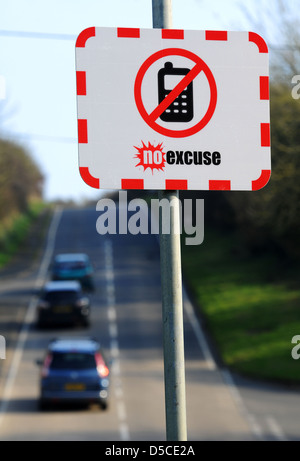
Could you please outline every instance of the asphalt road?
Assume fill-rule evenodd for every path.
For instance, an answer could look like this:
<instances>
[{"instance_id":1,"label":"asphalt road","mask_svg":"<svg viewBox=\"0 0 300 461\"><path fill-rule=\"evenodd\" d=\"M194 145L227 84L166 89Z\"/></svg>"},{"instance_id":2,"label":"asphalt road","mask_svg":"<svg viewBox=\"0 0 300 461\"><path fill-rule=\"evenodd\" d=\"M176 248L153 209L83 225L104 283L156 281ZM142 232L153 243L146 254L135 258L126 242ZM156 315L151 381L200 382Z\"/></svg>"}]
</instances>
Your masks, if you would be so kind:
<instances>
[{"instance_id":1,"label":"asphalt road","mask_svg":"<svg viewBox=\"0 0 300 461\"><path fill-rule=\"evenodd\" d=\"M43 249L35 260L28 257L26 265L15 264L0 273L0 334L6 338L6 358L0 361L0 441L166 441L165 409L159 244L156 235L99 235L96 230L97 207L57 210L50 225L48 236ZM218 366L199 321L188 298L184 294L184 321L187 441L273 441L300 440L299 391L248 381L231 375L228 370ZM56 336L78 336L91 335L97 337L112 360L110 406L105 412L97 407L83 408L59 408L41 412L38 408L38 368L35 361L41 357L49 340ZM89 254L95 269L96 291L91 295L92 303L91 325L88 329L76 327L38 331L35 324L35 309L38 291L48 277L48 267L54 253L83 251Z\"/></svg>"}]
</instances>

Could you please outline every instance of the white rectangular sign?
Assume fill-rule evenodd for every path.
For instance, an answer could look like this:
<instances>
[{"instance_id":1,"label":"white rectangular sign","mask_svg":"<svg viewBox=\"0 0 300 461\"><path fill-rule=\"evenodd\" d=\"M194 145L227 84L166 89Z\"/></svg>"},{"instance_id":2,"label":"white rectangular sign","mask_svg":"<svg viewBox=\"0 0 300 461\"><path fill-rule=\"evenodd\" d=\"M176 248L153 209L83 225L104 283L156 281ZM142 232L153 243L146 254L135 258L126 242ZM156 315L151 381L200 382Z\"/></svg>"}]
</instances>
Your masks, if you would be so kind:
<instances>
[{"instance_id":1,"label":"white rectangular sign","mask_svg":"<svg viewBox=\"0 0 300 461\"><path fill-rule=\"evenodd\" d=\"M84 181L92 187L104 189L132 189L257 190L265 186L271 175L269 88L269 62L267 45L261 36L252 32L222 31L204 31L161 29L105 28L91 27L82 31L76 40L76 64L79 164L80 173Z\"/></svg>"}]
</instances>

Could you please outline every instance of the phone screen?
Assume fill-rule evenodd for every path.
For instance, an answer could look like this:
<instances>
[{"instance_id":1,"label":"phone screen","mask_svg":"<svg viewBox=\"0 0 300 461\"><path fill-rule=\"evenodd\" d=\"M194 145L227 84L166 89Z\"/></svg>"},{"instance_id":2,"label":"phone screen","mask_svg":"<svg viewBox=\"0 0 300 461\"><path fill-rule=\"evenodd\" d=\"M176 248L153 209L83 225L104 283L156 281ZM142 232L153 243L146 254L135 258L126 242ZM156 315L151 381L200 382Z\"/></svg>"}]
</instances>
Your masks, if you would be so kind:
<instances>
[{"instance_id":1,"label":"phone screen","mask_svg":"<svg viewBox=\"0 0 300 461\"><path fill-rule=\"evenodd\" d=\"M165 85L165 89L170 90L174 89L178 83L182 80L183 76L181 75L165 75L164 83Z\"/></svg>"}]
</instances>

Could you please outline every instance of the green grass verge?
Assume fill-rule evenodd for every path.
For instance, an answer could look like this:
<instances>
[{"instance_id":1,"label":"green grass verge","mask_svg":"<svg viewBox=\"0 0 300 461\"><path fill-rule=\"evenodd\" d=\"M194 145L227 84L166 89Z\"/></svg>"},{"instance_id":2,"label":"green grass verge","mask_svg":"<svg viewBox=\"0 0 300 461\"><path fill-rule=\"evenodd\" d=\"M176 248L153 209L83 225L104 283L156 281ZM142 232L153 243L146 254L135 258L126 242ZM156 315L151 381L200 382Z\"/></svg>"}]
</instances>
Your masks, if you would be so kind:
<instances>
[{"instance_id":1,"label":"green grass verge","mask_svg":"<svg viewBox=\"0 0 300 461\"><path fill-rule=\"evenodd\" d=\"M48 205L41 201L32 201L27 212L23 214L17 214L13 216L7 221L0 226L0 267L5 266L17 252L24 241L25 241L29 231L38 217L47 206Z\"/></svg>"},{"instance_id":2,"label":"green grass verge","mask_svg":"<svg viewBox=\"0 0 300 461\"><path fill-rule=\"evenodd\" d=\"M208 230L203 243L198 246L187 246L182 243L182 269L185 282L204 317L224 363L233 370L247 376L286 383L300 383L300 363L291 356L292 348L296 345L291 343L293 335L300 335L300 263L284 264L274 254L266 253L253 256L238 251L239 247L237 237L232 234Z\"/></svg>"}]
</instances>

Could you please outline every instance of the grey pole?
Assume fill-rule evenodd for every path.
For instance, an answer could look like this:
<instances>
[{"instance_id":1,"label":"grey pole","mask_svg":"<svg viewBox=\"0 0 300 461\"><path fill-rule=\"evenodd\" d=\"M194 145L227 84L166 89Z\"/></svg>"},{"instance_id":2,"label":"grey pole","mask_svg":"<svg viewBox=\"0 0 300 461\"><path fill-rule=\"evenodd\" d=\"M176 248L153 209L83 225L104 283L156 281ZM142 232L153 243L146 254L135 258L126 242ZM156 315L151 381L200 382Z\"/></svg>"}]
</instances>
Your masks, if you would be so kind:
<instances>
[{"instance_id":1,"label":"grey pole","mask_svg":"<svg viewBox=\"0 0 300 461\"><path fill-rule=\"evenodd\" d=\"M152 10L153 24L153 28L172 28L172 0L152 0Z\"/></svg>"},{"instance_id":2,"label":"grey pole","mask_svg":"<svg viewBox=\"0 0 300 461\"><path fill-rule=\"evenodd\" d=\"M166 429L167 441L187 441L186 416L185 373L184 350L183 315L181 264L180 229L180 203L178 190L171 191L159 191L159 199L167 199L170 206L170 223L165 223L163 220L169 217L160 213L160 243L162 299L164 365L165 397ZM172 28L172 17L171 0L152 0L153 28ZM164 228L168 228L169 224L170 233L163 233Z\"/></svg>"}]
</instances>

